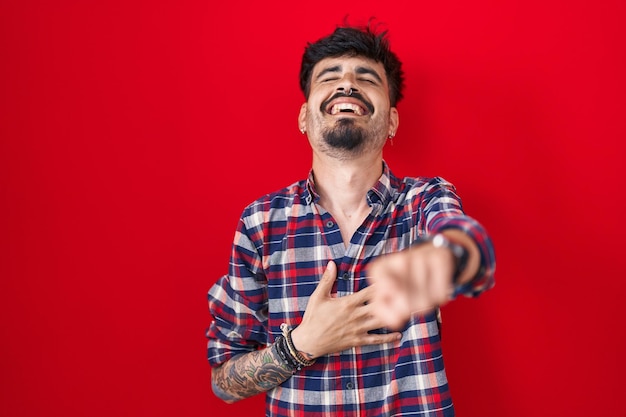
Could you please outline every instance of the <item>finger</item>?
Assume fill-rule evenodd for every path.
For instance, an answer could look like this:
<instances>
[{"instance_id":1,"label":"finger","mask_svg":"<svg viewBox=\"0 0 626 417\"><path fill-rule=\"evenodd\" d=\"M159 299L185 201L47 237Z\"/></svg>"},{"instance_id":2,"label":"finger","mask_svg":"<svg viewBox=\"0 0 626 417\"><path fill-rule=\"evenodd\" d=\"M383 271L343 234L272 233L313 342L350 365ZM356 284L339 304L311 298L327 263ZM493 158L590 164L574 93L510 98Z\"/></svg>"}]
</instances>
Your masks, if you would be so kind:
<instances>
[{"instance_id":1,"label":"finger","mask_svg":"<svg viewBox=\"0 0 626 417\"><path fill-rule=\"evenodd\" d=\"M329 296L332 290L332 288L337 276L337 268L335 263L331 260L328 264L319 282L317 287L313 293L312 296L319 294L326 296Z\"/></svg>"},{"instance_id":2,"label":"finger","mask_svg":"<svg viewBox=\"0 0 626 417\"><path fill-rule=\"evenodd\" d=\"M433 286L435 282L439 282L439 278L433 276L433 269L425 264L424 262L420 262L413 265L412 275L410 282L411 285L409 293L409 297L411 301L411 309L413 313L421 313L432 310L437 305L437 301L434 297L435 295Z\"/></svg>"},{"instance_id":3,"label":"finger","mask_svg":"<svg viewBox=\"0 0 626 417\"><path fill-rule=\"evenodd\" d=\"M388 329L397 330L405 323L409 320L410 316L408 309L402 312L384 308L378 308L373 313L356 324L358 326L357 330L362 333L367 333L374 330L386 328Z\"/></svg>"},{"instance_id":4,"label":"finger","mask_svg":"<svg viewBox=\"0 0 626 417\"><path fill-rule=\"evenodd\" d=\"M396 279L402 273L402 269L405 268L403 254L399 253L395 253L393 254L389 254L383 255L376 259L368 266L366 272L368 281L372 284L376 282L385 281L392 279Z\"/></svg>"},{"instance_id":5,"label":"finger","mask_svg":"<svg viewBox=\"0 0 626 417\"><path fill-rule=\"evenodd\" d=\"M410 318L411 309L406 292L397 289L385 288L377 288L375 296L370 303L364 306L361 310L364 317L362 322L369 330L384 327L396 329Z\"/></svg>"},{"instance_id":6,"label":"finger","mask_svg":"<svg viewBox=\"0 0 626 417\"><path fill-rule=\"evenodd\" d=\"M380 334L367 334L362 337L360 341L359 345L372 345L388 343L396 343L402 339L402 333L398 332L392 332L394 333Z\"/></svg>"},{"instance_id":7,"label":"finger","mask_svg":"<svg viewBox=\"0 0 626 417\"><path fill-rule=\"evenodd\" d=\"M397 280L393 280L389 280L376 282L357 292L344 297L343 298L344 302L348 302L353 307L359 307L371 304L373 302L379 302L382 300L387 300L399 294L402 295L403 293L398 286Z\"/></svg>"},{"instance_id":8,"label":"finger","mask_svg":"<svg viewBox=\"0 0 626 417\"><path fill-rule=\"evenodd\" d=\"M364 296L370 296L372 292L378 291L374 288L382 288L390 286L397 287L402 286L406 280L405 277L409 272L410 265L407 261L406 254L393 254L391 255L385 255L368 268L367 273L367 278L370 285L368 288L372 288L367 292L363 293Z\"/></svg>"},{"instance_id":9,"label":"finger","mask_svg":"<svg viewBox=\"0 0 626 417\"><path fill-rule=\"evenodd\" d=\"M344 298L350 298L356 305L366 305L375 302L379 302L401 295L405 294L404 287L398 279L386 279L374 283L356 293L350 295Z\"/></svg>"},{"instance_id":10,"label":"finger","mask_svg":"<svg viewBox=\"0 0 626 417\"><path fill-rule=\"evenodd\" d=\"M440 264L436 265L431 265L429 281L429 291L433 304L441 305L447 301L448 297L452 290L452 268L447 258L442 258Z\"/></svg>"},{"instance_id":11,"label":"finger","mask_svg":"<svg viewBox=\"0 0 626 417\"><path fill-rule=\"evenodd\" d=\"M355 293L349 295L343 298L347 301L349 300L353 305L357 306L366 304L372 300L375 297L377 289L380 288L380 284L373 284Z\"/></svg>"},{"instance_id":12,"label":"finger","mask_svg":"<svg viewBox=\"0 0 626 417\"><path fill-rule=\"evenodd\" d=\"M410 298L427 296L427 276L428 270L422 256L412 260L410 267L409 278L406 283L406 289L408 292Z\"/></svg>"},{"instance_id":13,"label":"finger","mask_svg":"<svg viewBox=\"0 0 626 417\"><path fill-rule=\"evenodd\" d=\"M370 325L374 328L379 328L384 327L392 329L399 329L410 317L411 311L407 297L400 296L394 298L389 302L385 304L380 304L375 306L376 310L372 313L374 314L373 321Z\"/></svg>"}]
</instances>

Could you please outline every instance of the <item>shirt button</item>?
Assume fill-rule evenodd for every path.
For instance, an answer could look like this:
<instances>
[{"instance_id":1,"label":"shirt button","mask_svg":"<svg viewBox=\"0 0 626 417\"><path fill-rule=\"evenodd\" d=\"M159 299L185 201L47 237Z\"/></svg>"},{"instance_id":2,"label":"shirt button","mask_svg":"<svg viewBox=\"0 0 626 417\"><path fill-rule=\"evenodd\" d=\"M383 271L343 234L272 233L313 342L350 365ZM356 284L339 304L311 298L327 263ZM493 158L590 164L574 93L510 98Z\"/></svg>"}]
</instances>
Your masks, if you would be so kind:
<instances>
[{"instance_id":1,"label":"shirt button","mask_svg":"<svg viewBox=\"0 0 626 417\"><path fill-rule=\"evenodd\" d=\"M354 387L354 386L353 382L350 381L346 383L346 389L353 389Z\"/></svg>"},{"instance_id":2,"label":"shirt button","mask_svg":"<svg viewBox=\"0 0 626 417\"><path fill-rule=\"evenodd\" d=\"M329 221L326 222L326 227L329 228L333 227L334 226L334 222L329 220Z\"/></svg>"},{"instance_id":3,"label":"shirt button","mask_svg":"<svg viewBox=\"0 0 626 417\"><path fill-rule=\"evenodd\" d=\"M348 280L350 276L349 273L345 272L344 272L342 276L342 277L344 280Z\"/></svg>"}]
</instances>

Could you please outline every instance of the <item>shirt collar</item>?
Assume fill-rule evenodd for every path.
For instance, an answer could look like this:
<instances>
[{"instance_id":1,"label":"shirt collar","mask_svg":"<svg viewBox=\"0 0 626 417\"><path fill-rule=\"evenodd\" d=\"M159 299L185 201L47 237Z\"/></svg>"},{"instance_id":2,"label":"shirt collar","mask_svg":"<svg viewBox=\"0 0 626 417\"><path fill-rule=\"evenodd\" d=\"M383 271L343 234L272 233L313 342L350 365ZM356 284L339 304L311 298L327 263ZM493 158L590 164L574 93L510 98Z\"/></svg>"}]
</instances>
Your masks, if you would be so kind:
<instances>
[{"instance_id":1,"label":"shirt collar","mask_svg":"<svg viewBox=\"0 0 626 417\"><path fill-rule=\"evenodd\" d=\"M366 197L369 205L378 205L385 207L390 200L392 199L393 193L391 182L392 174L386 162L382 160L383 168L382 175L374 185L368 192ZM304 198L307 204L316 203L318 202L320 197L315 188L313 170L310 170L306 183Z\"/></svg>"},{"instance_id":2,"label":"shirt collar","mask_svg":"<svg viewBox=\"0 0 626 417\"><path fill-rule=\"evenodd\" d=\"M318 202L320 197L318 193L316 192L315 188L313 170L311 169L308 176L306 183L306 187L304 193L304 197L307 204L310 205Z\"/></svg>"}]
</instances>

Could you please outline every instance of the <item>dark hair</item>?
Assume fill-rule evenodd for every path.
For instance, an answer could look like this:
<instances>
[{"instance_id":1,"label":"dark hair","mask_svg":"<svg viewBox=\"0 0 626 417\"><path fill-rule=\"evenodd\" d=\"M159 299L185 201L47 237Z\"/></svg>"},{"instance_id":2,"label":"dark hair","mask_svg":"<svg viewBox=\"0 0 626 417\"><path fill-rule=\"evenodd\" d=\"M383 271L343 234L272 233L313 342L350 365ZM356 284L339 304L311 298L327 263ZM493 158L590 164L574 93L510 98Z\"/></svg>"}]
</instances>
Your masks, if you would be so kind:
<instances>
[{"instance_id":1,"label":"dark hair","mask_svg":"<svg viewBox=\"0 0 626 417\"><path fill-rule=\"evenodd\" d=\"M308 43L303 54L300 71L300 87L307 100L310 92L311 80L313 67L320 61L329 57L352 56L362 56L383 64L388 81L390 101L393 107L403 97L402 92L404 85L404 79L400 61L390 49L386 30L379 33L372 29L371 24L361 27L349 26L337 27L334 32L312 43Z\"/></svg>"}]
</instances>

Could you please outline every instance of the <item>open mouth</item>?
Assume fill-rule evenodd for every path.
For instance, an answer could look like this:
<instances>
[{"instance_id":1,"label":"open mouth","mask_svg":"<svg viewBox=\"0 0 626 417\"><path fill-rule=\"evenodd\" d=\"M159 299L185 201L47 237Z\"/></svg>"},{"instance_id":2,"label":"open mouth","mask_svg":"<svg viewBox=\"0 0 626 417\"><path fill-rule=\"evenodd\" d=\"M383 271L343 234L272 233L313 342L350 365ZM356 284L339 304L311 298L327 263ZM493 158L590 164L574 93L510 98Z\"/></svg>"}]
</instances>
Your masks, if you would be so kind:
<instances>
[{"instance_id":1,"label":"open mouth","mask_svg":"<svg viewBox=\"0 0 626 417\"><path fill-rule=\"evenodd\" d=\"M357 92L355 92L349 97L344 94L338 93L326 101L321 104L320 110L330 115L345 115L366 116L371 114L375 111L373 105L366 100Z\"/></svg>"},{"instance_id":2,"label":"open mouth","mask_svg":"<svg viewBox=\"0 0 626 417\"><path fill-rule=\"evenodd\" d=\"M364 108L354 103L338 103L331 106L327 109L327 113L334 115L341 113L351 113L356 115L361 116L368 113L367 109Z\"/></svg>"}]
</instances>

